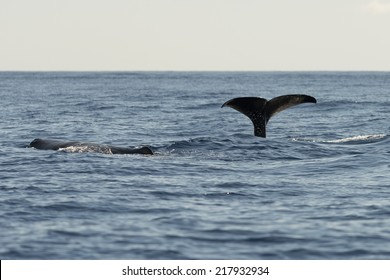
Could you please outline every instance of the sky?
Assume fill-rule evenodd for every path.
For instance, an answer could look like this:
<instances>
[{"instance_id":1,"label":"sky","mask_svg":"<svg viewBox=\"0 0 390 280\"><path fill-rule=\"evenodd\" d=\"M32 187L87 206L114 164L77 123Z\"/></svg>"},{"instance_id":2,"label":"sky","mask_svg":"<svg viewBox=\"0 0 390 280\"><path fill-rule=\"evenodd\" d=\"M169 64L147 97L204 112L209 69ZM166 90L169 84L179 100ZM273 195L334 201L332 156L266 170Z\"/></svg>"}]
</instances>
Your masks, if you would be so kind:
<instances>
[{"instance_id":1,"label":"sky","mask_svg":"<svg viewBox=\"0 0 390 280\"><path fill-rule=\"evenodd\" d=\"M390 71L390 0L0 0L0 71Z\"/></svg>"}]
</instances>

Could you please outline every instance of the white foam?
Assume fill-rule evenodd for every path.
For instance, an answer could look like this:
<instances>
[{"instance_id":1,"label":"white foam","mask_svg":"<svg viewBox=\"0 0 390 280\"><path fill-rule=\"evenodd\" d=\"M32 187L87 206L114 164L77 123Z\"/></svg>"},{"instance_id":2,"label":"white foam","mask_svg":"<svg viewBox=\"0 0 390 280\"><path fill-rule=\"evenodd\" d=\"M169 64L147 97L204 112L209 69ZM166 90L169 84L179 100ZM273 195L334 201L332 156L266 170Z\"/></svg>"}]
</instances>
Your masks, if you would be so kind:
<instances>
[{"instance_id":1,"label":"white foam","mask_svg":"<svg viewBox=\"0 0 390 280\"><path fill-rule=\"evenodd\" d=\"M344 143L348 142L365 141L378 140L383 138L386 137L386 134L376 134L374 135L362 135L350 137L340 139L324 141L326 143Z\"/></svg>"},{"instance_id":2,"label":"white foam","mask_svg":"<svg viewBox=\"0 0 390 280\"><path fill-rule=\"evenodd\" d=\"M359 142L363 142L368 141L379 140L384 138L388 135L384 134L375 134L373 135L361 135L332 140L321 140L317 139L301 138L292 138L292 141L297 142L307 142L326 143L340 143Z\"/></svg>"},{"instance_id":3,"label":"white foam","mask_svg":"<svg viewBox=\"0 0 390 280\"><path fill-rule=\"evenodd\" d=\"M70 146L65 148L60 148L59 151L61 151L73 153L82 153L95 152L107 154L112 154L112 152L110 148L108 147L102 147L83 145L78 145L74 146Z\"/></svg>"}]
</instances>

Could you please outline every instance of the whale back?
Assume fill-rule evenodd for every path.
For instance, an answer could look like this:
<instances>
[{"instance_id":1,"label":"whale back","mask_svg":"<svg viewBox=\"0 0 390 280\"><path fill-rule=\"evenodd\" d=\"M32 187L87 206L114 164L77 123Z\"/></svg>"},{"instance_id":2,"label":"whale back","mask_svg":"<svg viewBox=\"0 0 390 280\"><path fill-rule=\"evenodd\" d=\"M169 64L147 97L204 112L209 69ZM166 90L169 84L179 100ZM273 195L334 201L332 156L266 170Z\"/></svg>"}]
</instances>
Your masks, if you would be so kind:
<instances>
[{"instance_id":1,"label":"whale back","mask_svg":"<svg viewBox=\"0 0 390 280\"><path fill-rule=\"evenodd\" d=\"M74 141L65 141L49 139L41 139L37 138L32 141L27 147L43 150L57 150L65 148L74 147L78 147L87 148L87 150L91 151L115 154L136 154L153 155L153 151L149 147L145 146L138 148L119 147L115 146L95 144L96 143L90 143Z\"/></svg>"},{"instance_id":2,"label":"whale back","mask_svg":"<svg viewBox=\"0 0 390 280\"><path fill-rule=\"evenodd\" d=\"M69 142L59 140L45 139L36 138L30 143L28 147L33 148L44 150L57 150L61 148L65 148L70 146L78 144L79 142L72 141L72 142L67 141Z\"/></svg>"},{"instance_id":3,"label":"whale back","mask_svg":"<svg viewBox=\"0 0 390 280\"><path fill-rule=\"evenodd\" d=\"M109 146L110 149L112 154L140 154L149 155L153 155L153 152L149 147L145 146L138 148L133 148L135 149L130 148L126 148L113 146Z\"/></svg>"}]
</instances>

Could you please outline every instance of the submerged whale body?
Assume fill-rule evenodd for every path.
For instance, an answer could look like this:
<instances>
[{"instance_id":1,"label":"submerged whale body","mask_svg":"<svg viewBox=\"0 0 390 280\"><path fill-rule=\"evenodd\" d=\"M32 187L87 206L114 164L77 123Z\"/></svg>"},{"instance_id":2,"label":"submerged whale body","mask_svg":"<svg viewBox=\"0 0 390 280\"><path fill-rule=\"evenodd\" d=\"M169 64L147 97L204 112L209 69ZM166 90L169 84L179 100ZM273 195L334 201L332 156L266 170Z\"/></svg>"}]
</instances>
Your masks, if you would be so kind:
<instances>
[{"instance_id":1,"label":"submerged whale body","mask_svg":"<svg viewBox=\"0 0 390 280\"><path fill-rule=\"evenodd\" d=\"M254 126L254 135L260 137L266 137L266 125L271 117L277 113L282 111L290 107L303 103L315 103L317 102L315 98L311 96L305 95L284 95L282 96L276 97L270 100L269 101L263 98L253 97L241 97L232 99L224 103L221 107L230 107L242 113L248 117L252 122Z\"/></svg>"},{"instance_id":2,"label":"submerged whale body","mask_svg":"<svg viewBox=\"0 0 390 280\"><path fill-rule=\"evenodd\" d=\"M86 151L97 152L109 154L137 154L152 155L153 151L148 147L143 147L134 149L126 147L120 147L90 143L75 141L67 141L44 139L38 139L33 140L28 147L32 147L37 149L46 150L51 150L68 149L71 151L79 151L77 152Z\"/></svg>"}]
</instances>

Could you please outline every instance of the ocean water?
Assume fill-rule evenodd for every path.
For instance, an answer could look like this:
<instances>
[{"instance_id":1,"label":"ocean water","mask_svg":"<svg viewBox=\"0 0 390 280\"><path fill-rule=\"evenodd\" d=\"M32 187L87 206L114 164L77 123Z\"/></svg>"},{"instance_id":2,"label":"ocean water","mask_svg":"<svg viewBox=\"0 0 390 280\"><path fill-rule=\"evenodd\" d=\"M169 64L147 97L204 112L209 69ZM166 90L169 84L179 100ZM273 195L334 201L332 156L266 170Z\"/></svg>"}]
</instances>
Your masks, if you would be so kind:
<instances>
[{"instance_id":1,"label":"ocean water","mask_svg":"<svg viewBox=\"0 0 390 280\"><path fill-rule=\"evenodd\" d=\"M87 72L1 72L0 77L0 219L0 259L390 259L390 73L382 72ZM220 108L225 101L238 96L260 96L268 99L283 94L308 94L317 98L317 104L303 104L282 112L268 122L266 139L254 137L250 119L230 108ZM45 151L25 147L35 138L46 138L84 141L131 147L146 145L151 147L156 155L114 155L77 150Z\"/></svg>"}]
</instances>

